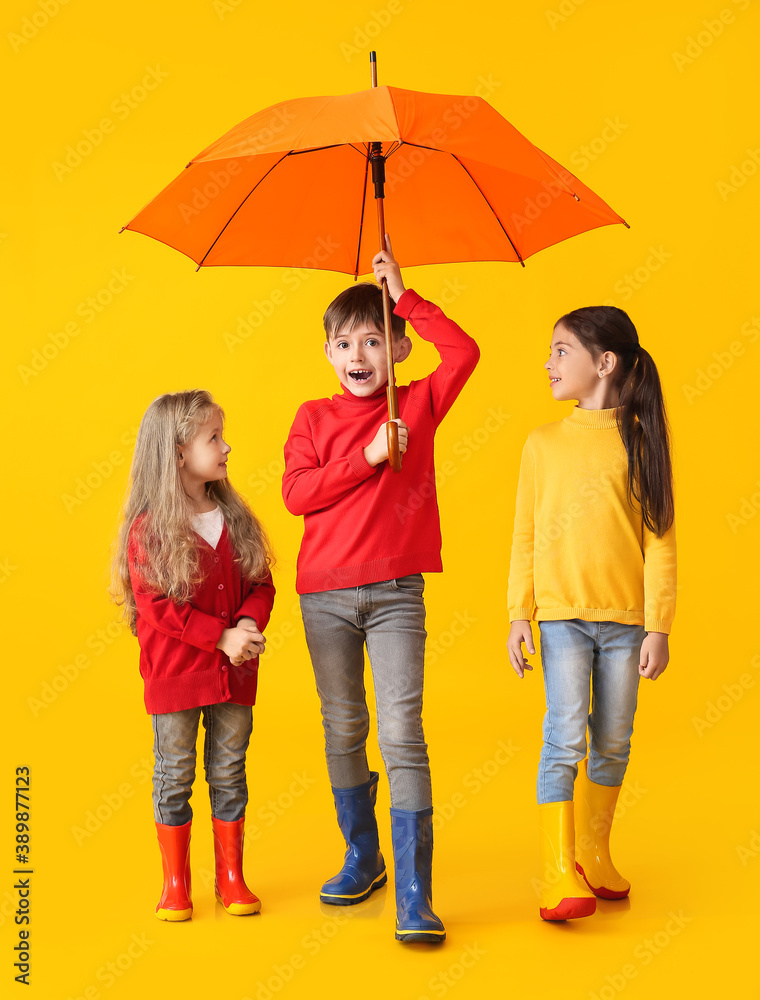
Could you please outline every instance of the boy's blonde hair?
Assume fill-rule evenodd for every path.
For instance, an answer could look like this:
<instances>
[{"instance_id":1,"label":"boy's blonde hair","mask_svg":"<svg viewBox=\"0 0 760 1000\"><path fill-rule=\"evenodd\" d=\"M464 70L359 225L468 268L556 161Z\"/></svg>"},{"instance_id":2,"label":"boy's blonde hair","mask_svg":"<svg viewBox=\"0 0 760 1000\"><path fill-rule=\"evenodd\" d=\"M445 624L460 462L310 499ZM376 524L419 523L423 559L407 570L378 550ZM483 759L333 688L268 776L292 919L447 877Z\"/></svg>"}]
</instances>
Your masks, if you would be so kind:
<instances>
[{"instance_id":1,"label":"boy's blonde hair","mask_svg":"<svg viewBox=\"0 0 760 1000\"><path fill-rule=\"evenodd\" d=\"M136 635L136 606L129 571L128 553L130 532L138 519L140 572L149 587L181 604L187 601L200 581L197 537L192 527L193 511L180 478L177 448L191 442L201 426L217 412L223 420L224 412L204 389L161 395L148 408L140 424L130 474L130 481L117 540L113 566L111 594L116 604L124 605L124 617ZM272 561L270 548L265 532L245 500L237 493L228 479L208 483L206 495L220 506L242 576L251 582L263 580Z\"/></svg>"},{"instance_id":2,"label":"boy's blonde hair","mask_svg":"<svg viewBox=\"0 0 760 1000\"><path fill-rule=\"evenodd\" d=\"M345 329L349 332L361 324L375 326L380 333L384 333L384 323L381 286L371 282L361 282L351 286L338 295L329 305L324 315L323 320L326 336L328 341ZM391 320L391 328L394 339L399 340L405 336L406 323L404 319L392 313ZM391 311L395 306L395 301L391 299Z\"/></svg>"}]
</instances>

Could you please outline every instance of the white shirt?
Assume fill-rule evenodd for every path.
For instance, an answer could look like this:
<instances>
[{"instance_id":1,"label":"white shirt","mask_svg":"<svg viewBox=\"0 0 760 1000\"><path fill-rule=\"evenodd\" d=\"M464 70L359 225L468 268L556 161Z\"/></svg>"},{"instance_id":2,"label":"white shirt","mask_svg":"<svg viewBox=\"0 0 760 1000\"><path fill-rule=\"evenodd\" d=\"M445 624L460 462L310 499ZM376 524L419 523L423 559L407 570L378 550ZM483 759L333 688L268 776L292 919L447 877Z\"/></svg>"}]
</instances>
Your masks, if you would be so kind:
<instances>
[{"instance_id":1,"label":"white shirt","mask_svg":"<svg viewBox=\"0 0 760 1000\"><path fill-rule=\"evenodd\" d=\"M193 516L192 522L193 529L205 539L211 547L215 549L221 536L224 524L223 516L219 507L215 507L212 511L200 513Z\"/></svg>"}]
</instances>

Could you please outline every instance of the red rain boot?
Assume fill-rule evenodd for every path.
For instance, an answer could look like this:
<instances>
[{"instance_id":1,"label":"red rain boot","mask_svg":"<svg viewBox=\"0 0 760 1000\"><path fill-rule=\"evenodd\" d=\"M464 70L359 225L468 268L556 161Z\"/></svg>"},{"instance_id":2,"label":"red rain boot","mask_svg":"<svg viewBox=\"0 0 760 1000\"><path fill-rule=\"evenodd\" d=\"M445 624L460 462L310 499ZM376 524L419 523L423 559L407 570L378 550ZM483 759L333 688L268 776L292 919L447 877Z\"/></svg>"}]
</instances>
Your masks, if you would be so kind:
<instances>
[{"instance_id":1,"label":"red rain boot","mask_svg":"<svg viewBox=\"0 0 760 1000\"><path fill-rule=\"evenodd\" d=\"M159 823L155 824L162 857L163 875L163 891L155 913L159 919L170 921L184 921L191 917L193 908L191 898L191 880L189 856L191 820L180 826L172 826Z\"/></svg>"},{"instance_id":2,"label":"red rain boot","mask_svg":"<svg viewBox=\"0 0 760 1000\"><path fill-rule=\"evenodd\" d=\"M235 915L246 915L260 912L261 902L246 886L242 870L242 861L244 834L244 817L234 822L225 821L212 817L214 835L216 880L215 891L217 900L221 902L226 912Z\"/></svg>"}]
</instances>

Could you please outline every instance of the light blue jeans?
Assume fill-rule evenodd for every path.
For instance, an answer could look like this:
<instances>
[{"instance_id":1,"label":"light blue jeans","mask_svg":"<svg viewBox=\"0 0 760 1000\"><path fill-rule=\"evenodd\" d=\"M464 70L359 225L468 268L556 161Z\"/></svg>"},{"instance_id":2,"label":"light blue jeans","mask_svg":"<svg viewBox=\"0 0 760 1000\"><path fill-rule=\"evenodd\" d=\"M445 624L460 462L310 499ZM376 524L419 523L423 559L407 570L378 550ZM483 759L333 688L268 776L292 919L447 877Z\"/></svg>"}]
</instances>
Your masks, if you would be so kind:
<instances>
[{"instance_id":1,"label":"light blue jeans","mask_svg":"<svg viewBox=\"0 0 760 1000\"><path fill-rule=\"evenodd\" d=\"M607 621L594 622L572 619L540 622L541 650L547 708L543 728L543 741L538 771L537 794L539 804L572 800L578 764L586 755L586 727L589 733L588 776L593 783L614 787L622 784L630 754L630 742L637 703L639 652L646 633L643 627Z\"/></svg>"},{"instance_id":2,"label":"light blue jeans","mask_svg":"<svg viewBox=\"0 0 760 1000\"><path fill-rule=\"evenodd\" d=\"M423 692L425 632L424 580L420 573L396 579L355 587L301 595L301 611L322 710L327 766L333 788L352 788L370 780L365 746L370 726L364 682L364 650L365 642L373 674L377 711L379 746L389 780L392 807L418 811L432 806L428 753L421 721Z\"/></svg>"},{"instance_id":3,"label":"light blue jeans","mask_svg":"<svg viewBox=\"0 0 760 1000\"><path fill-rule=\"evenodd\" d=\"M193 816L189 801L195 776L197 736L201 715L205 729L204 764L209 789L212 817L233 823L243 817L248 799L245 766L246 753L252 729L252 707L228 703L219 703L170 713L152 715L155 763L153 781L153 803L156 822L172 826L186 824Z\"/></svg>"}]
</instances>

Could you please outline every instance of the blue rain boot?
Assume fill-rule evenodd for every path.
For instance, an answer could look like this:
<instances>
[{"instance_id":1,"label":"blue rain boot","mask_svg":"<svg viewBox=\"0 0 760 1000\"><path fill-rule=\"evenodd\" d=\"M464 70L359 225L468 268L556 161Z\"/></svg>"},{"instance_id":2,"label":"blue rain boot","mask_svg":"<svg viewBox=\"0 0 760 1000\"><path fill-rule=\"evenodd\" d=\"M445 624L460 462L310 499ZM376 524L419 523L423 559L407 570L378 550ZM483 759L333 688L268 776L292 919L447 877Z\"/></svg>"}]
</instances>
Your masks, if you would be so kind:
<instances>
[{"instance_id":1,"label":"blue rain boot","mask_svg":"<svg viewBox=\"0 0 760 1000\"><path fill-rule=\"evenodd\" d=\"M346 842L345 860L341 871L322 886L319 899L325 903L336 905L354 905L368 898L370 894L387 882L385 863L379 848L378 830L374 812L379 774L371 771L369 781L361 785L350 788L332 788L339 826Z\"/></svg>"},{"instance_id":2,"label":"blue rain boot","mask_svg":"<svg viewBox=\"0 0 760 1000\"><path fill-rule=\"evenodd\" d=\"M431 878L433 839L432 817L433 809L432 807L419 811L413 811L391 808L392 839L395 869L397 921L395 937L398 941L440 943L445 940L446 934L443 924L432 910L432 895Z\"/></svg>"}]
</instances>

